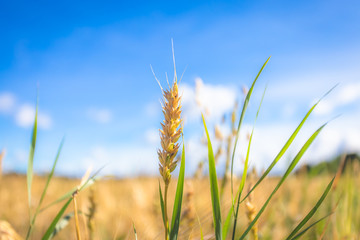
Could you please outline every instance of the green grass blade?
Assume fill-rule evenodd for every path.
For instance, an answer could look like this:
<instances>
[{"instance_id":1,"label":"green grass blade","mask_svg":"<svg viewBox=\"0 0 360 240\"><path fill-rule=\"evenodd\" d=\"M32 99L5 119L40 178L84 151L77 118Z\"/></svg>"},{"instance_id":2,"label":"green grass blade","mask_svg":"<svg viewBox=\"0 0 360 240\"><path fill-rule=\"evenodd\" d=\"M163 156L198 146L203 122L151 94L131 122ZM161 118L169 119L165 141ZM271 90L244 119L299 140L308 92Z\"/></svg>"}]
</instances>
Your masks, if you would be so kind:
<instances>
[{"instance_id":1,"label":"green grass blade","mask_svg":"<svg viewBox=\"0 0 360 240\"><path fill-rule=\"evenodd\" d=\"M241 196L243 189L244 188L247 176L248 166L250 151L250 149L252 141L255 125L260 111L263 100L265 95L266 90L266 86L265 88L257 111L255 118L254 123L251 134L249 139L246 157L244 165L244 168L240 185L238 190L236 200L237 198L237 204L235 210L234 220L233 231L232 239L236 238L235 237L235 233L239 208Z\"/></svg>"},{"instance_id":2,"label":"green grass blade","mask_svg":"<svg viewBox=\"0 0 360 240\"><path fill-rule=\"evenodd\" d=\"M180 169L177 186L174 203L171 223L170 236L170 240L175 240L178 238L178 234L180 222L181 210L183 194L184 181L185 171L185 144L183 140L183 146L181 158L181 162Z\"/></svg>"},{"instance_id":3,"label":"green grass blade","mask_svg":"<svg viewBox=\"0 0 360 240\"><path fill-rule=\"evenodd\" d=\"M43 191L39 202L34 214L33 219L32 217L31 223L29 227L26 239L28 239L30 236L38 214L40 212L40 208L47 191L49 184L54 173L55 168L63 145L64 140L63 138L60 145L51 171L48 177Z\"/></svg>"},{"instance_id":4,"label":"green grass blade","mask_svg":"<svg viewBox=\"0 0 360 240\"><path fill-rule=\"evenodd\" d=\"M164 203L163 196L160 184L160 181L159 183L159 187L160 203L162 215L162 218L164 226L166 227L165 216Z\"/></svg>"},{"instance_id":5,"label":"green grass blade","mask_svg":"<svg viewBox=\"0 0 360 240\"><path fill-rule=\"evenodd\" d=\"M73 191L67 201L58 213L50 225L43 237L42 240L48 240L53 232L57 224L61 218L68 206L71 202L73 198L72 199L72 194L74 193ZM104 168L102 167L97 171L88 179L81 185L79 186L74 190L79 192L85 189L90 186L95 182L97 174Z\"/></svg>"},{"instance_id":6,"label":"green grass blade","mask_svg":"<svg viewBox=\"0 0 360 240\"><path fill-rule=\"evenodd\" d=\"M61 209L56 216L52 222L42 238L42 240L46 240L50 239L55 229L57 224L61 218L67 208L71 202L72 200L72 198L69 198L68 200Z\"/></svg>"},{"instance_id":7,"label":"green grass blade","mask_svg":"<svg viewBox=\"0 0 360 240\"><path fill-rule=\"evenodd\" d=\"M64 140L64 138L63 138L58 149L58 151L50 173L48 176L47 181L46 183L43 191L38 205L38 209L39 209L42 203L45 196L50 182L53 176L58 160L63 146Z\"/></svg>"},{"instance_id":8,"label":"green grass blade","mask_svg":"<svg viewBox=\"0 0 360 240\"><path fill-rule=\"evenodd\" d=\"M220 202L218 188L217 173L216 175L215 161L212 147L209 135L205 121L204 117L202 114L202 118L207 138L208 146L209 174L210 184L211 196L213 212L213 219L215 230L215 235L217 240L220 240L222 237L222 230L221 217Z\"/></svg>"},{"instance_id":9,"label":"green grass blade","mask_svg":"<svg viewBox=\"0 0 360 240\"><path fill-rule=\"evenodd\" d=\"M234 147L232 155L231 164L231 193L232 205L234 205L233 188L233 172L234 160L237 144L240 133L240 130L243 120L248 104L254 88L256 82L261 73L270 59L272 57L269 57L265 62L258 73L249 90L245 99L240 117L237 129L237 133L235 139Z\"/></svg>"},{"instance_id":10,"label":"green grass blade","mask_svg":"<svg viewBox=\"0 0 360 240\"><path fill-rule=\"evenodd\" d=\"M63 201L66 199L70 198L72 196L73 192L77 190L77 187L76 187L74 188L73 188L69 191L54 201L42 208L39 212L40 213L54 205Z\"/></svg>"},{"instance_id":11,"label":"green grass blade","mask_svg":"<svg viewBox=\"0 0 360 240\"><path fill-rule=\"evenodd\" d=\"M133 224L133 228L135 239L136 240L137 240L137 233L134 223Z\"/></svg>"},{"instance_id":12,"label":"green grass blade","mask_svg":"<svg viewBox=\"0 0 360 240\"><path fill-rule=\"evenodd\" d=\"M228 213L225 221L223 225L222 232L222 239L226 240L228 232L231 224L231 222L233 215L233 208L231 204L231 207Z\"/></svg>"},{"instance_id":13,"label":"green grass blade","mask_svg":"<svg viewBox=\"0 0 360 240\"><path fill-rule=\"evenodd\" d=\"M254 219L249 225L248 227L239 239L242 240L246 237L248 233L261 215L267 206L273 196L277 191L283 183L288 176L292 171L300 160L306 151L321 131L326 125L327 123L324 124L312 134L312 135L306 142L292 161L290 165L271 194L270 195L260 210Z\"/></svg>"},{"instance_id":14,"label":"green grass blade","mask_svg":"<svg viewBox=\"0 0 360 240\"><path fill-rule=\"evenodd\" d=\"M326 197L330 190L334 181L335 177L334 177L330 183L328 185L321 197L316 204L311 210L305 217L290 234L286 239L288 240L292 238L302 227L306 224L315 213Z\"/></svg>"},{"instance_id":15,"label":"green grass blade","mask_svg":"<svg viewBox=\"0 0 360 240\"><path fill-rule=\"evenodd\" d=\"M321 221L325 219L334 213L332 212L316 221L307 227L302 231L295 236L290 240L293 240L298 239L300 237L305 233L312 227L314 226Z\"/></svg>"},{"instance_id":16,"label":"green grass blade","mask_svg":"<svg viewBox=\"0 0 360 240\"><path fill-rule=\"evenodd\" d=\"M33 165L35 149L36 145L37 131L37 126L38 106L38 98L37 100L35 116L32 133L30 150L29 155L28 161L27 176L27 181L28 199L29 211L30 223L31 225L31 191L33 175Z\"/></svg>"},{"instance_id":17,"label":"green grass blade","mask_svg":"<svg viewBox=\"0 0 360 240\"><path fill-rule=\"evenodd\" d=\"M56 200L47 205L39 211L39 213L42 212L47 209L56 204L65 200L66 199L71 198L73 193L78 189L80 191L89 187L95 183L99 178L96 177L97 174L101 171L103 167L102 167L90 178L81 186L75 187L71 189L71 190L60 197Z\"/></svg>"},{"instance_id":18,"label":"green grass blade","mask_svg":"<svg viewBox=\"0 0 360 240\"><path fill-rule=\"evenodd\" d=\"M66 215L60 219L56 225L54 230L49 238L50 239L51 239L59 232L66 227L71 219L74 215L74 213L70 213Z\"/></svg>"},{"instance_id":19,"label":"green grass blade","mask_svg":"<svg viewBox=\"0 0 360 240\"><path fill-rule=\"evenodd\" d=\"M250 190L247 194L241 201L242 202L249 196L256 187L260 184L273 168L288 149L301 129L308 118L320 101L336 87L335 85L334 87L327 92L320 100L314 104L306 114L300 123L294 131L283 147L270 165L258 180L256 183Z\"/></svg>"}]
</instances>

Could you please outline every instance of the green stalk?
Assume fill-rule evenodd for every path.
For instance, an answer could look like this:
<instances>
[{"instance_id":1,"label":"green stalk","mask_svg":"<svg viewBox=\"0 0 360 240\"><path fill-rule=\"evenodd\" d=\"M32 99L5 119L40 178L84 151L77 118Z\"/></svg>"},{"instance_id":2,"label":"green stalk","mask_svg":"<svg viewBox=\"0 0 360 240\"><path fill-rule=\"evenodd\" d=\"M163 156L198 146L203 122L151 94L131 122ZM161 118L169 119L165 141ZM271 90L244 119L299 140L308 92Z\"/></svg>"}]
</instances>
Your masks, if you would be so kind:
<instances>
[{"instance_id":1,"label":"green stalk","mask_svg":"<svg viewBox=\"0 0 360 240\"><path fill-rule=\"evenodd\" d=\"M167 198L168 188L169 184L167 183L165 183L164 201L164 214L165 230L165 240L169 240L169 226L167 210Z\"/></svg>"}]
</instances>

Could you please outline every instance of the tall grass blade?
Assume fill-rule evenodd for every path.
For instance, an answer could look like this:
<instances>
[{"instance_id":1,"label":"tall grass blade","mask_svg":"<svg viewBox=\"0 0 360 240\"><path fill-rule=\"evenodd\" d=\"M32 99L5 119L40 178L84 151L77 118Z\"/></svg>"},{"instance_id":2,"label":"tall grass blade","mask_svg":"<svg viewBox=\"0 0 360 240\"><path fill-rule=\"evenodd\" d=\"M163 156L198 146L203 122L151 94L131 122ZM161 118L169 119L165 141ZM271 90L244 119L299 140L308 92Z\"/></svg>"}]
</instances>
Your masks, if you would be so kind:
<instances>
[{"instance_id":1,"label":"tall grass blade","mask_svg":"<svg viewBox=\"0 0 360 240\"><path fill-rule=\"evenodd\" d=\"M54 219L47 230L42 238L42 240L46 240L50 239L50 238L53 233L55 229L57 224L61 218L67 208L71 202L72 200L72 198L69 198L65 204L63 206Z\"/></svg>"},{"instance_id":2,"label":"tall grass blade","mask_svg":"<svg viewBox=\"0 0 360 240\"><path fill-rule=\"evenodd\" d=\"M245 99L240 117L237 129L237 133L235 139L234 147L232 155L231 164L231 196L233 208L234 208L233 186L233 172L234 160L237 144L240 133L240 130L243 120L248 104L254 88L256 82L261 73L270 59L272 57L269 57L265 62L258 73L249 90Z\"/></svg>"},{"instance_id":3,"label":"tall grass blade","mask_svg":"<svg viewBox=\"0 0 360 240\"><path fill-rule=\"evenodd\" d=\"M223 239L222 238L222 234L221 217L220 202L218 188L217 173L216 175L215 161L212 147L209 135L205 121L204 117L202 114L202 118L207 138L208 146L209 169L209 176L210 182L211 196L213 212L213 221L215 229L215 236L217 240Z\"/></svg>"},{"instance_id":4,"label":"tall grass blade","mask_svg":"<svg viewBox=\"0 0 360 240\"><path fill-rule=\"evenodd\" d=\"M236 200L237 198L237 204L235 210L234 220L233 231L232 239L236 238L235 237L235 233L237 222L238 213L239 209L240 201L242 192L245 185L247 175L249 158L250 153L250 149L252 141L255 125L260 111L263 100L265 95L266 90L266 86L265 88L257 111L255 118L254 123L251 134L249 139L246 157L244 165L244 167L241 182L238 190Z\"/></svg>"},{"instance_id":5,"label":"tall grass blade","mask_svg":"<svg viewBox=\"0 0 360 240\"><path fill-rule=\"evenodd\" d=\"M310 109L306 114L300 123L294 131L283 147L270 165L247 194L241 201L242 203L252 192L264 179L269 173L284 154L288 149L301 129L308 118L315 108L323 98L327 96L337 85L333 87L320 98Z\"/></svg>"},{"instance_id":6,"label":"tall grass blade","mask_svg":"<svg viewBox=\"0 0 360 240\"><path fill-rule=\"evenodd\" d=\"M28 161L27 176L27 181L28 199L29 211L30 223L31 225L31 191L33 175L33 165L35 149L36 145L37 131L37 126L38 106L38 99L37 97L36 109L34 122L32 132L31 143Z\"/></svg>"},{"instance_id":7,"label":"tall grass blade","mask_svg":"<svg viewBox=\"0 0 360 240\"><path fill-rule=\"evenodd\" d=\"M35 213L36 215L43 201L45 196L50 182L52 178L58 161L60 154L61 153L64 142L64 138L63 138L58 149L58 151L50 173L48 176L47 181L46 183L40 199L37 210L36 211Z\"/></svg>"},{"instance_id":8,"label":"tall grass blade","mask_svg":"<svg viewBox=\"0 0 360 240\"><path fill-rule=\"evenodd\" d=\"M160 203L162 215L162 218L164 226L165 227L166 227L165 216L164 203L163 196L160 184L160 181L159 183L159 187Z\"/></svg>"},{"instance_id":9,"label":"tall grass blade","mask_svg":"<svg viewBox=\"0 0 360 240\"><path fill-rule=\"evenodd\" d=\"M59 157L61 152L64 141L64 139L62 139L62 140L59 147L55 160L53 164L52 169L47 179L47 181L43 190L40 200L36 209L30 225L28 231L26 239L30 239L29 238L32 232L33 226L35 223L37 216L40 211L40 208L45 196L50 182L54 173L55 168Z\"/></svg>"},{"instance_id":10,"label":"tall grass blade","mask_svg":"<svg viewBox=\"0 0 360 240\"><path fill-rule=\"evenodd\" d=\"M78 193L84 189L85 189L90 186L94 183L97 175L103 168L103 167L98 170L89 178L83 183L76 188L75 191L73 191L67 199L67 201L63 206L54 219L47 230L42 239L43 240L48 240L54 230L56 225L59 221L67 208L73 199L72 196L75 192L79 192ZM48 206L52 205L56 203L54 203L53 203L44 208L50 207ZM63 200L66 199L65 197Z\"/></svg>"},{"instance_id":11,"label":"tall grass blade","mask_svg":"<svg viewBox=\"0 0 360 240\"><path fill-rule=\"evenodd\" d=\"M135 239L136 240L137 240L137 233L134 223L133 224L133 228Z\"/></svg>"},{"instance_id":12,"label":"tall grass blade","mask_svg":"<svg viewBox=\"0 0 360 240\"><path fill-rule=\"evenodd\" d=\"M181 162L178 180L177 186L174 203L173 210L171 225L170 234L170 240L175 240L178 238L178 234L180 222L181 210L183 194L184 181L185 171L185 144L183 140L183 146L181 158Z\"/></svg>"},{"instance_id":13,"label":"tall grass blade","mask_svg":"<svg viewBox=\"0 0 360 240\"><path fill-rule=\"evenodd\" d=\"M331 188L335 178L335 176L328 185L321 197L316 204L311 210L305 217L290 234L286 239L288 240L292 238L310 219L314 214L322 203L324 199L325 199Z\"/></svg>"},{"instance_id":14,"label":"tall grass blade","mask_svg":"<svg viewBox=\"0 0 360 240\"><path fill-rule=\"evenodd\" d=\"M312 227L314 226L321 221L325 219L334 213L332 212L327 215L321 218L313 223L307 227L302 231L295 236L290 240L293 240L298 239L300 237L305 233Z\"/></svg>"},{"instance_id":15,"label":"tall grass blade","mask_svg":"<svg viewBox=\"0 0 360 240\"><path fill-rule=\"evenodd\" d=\"M248 227L239 239L242 240L246 237L248 233L261 215L267 206L273 196L277 191L283 183L285 180L295 167L306 151L321 131L326 125L328 123L326 123L319 128L318 128L306 142L292 161L289 166L285 173L282 177L277 185L264 204L252 222L250 223Z\"/></svg>"},{"instance_id":16,"label":"tall grass blade","mask_svg":"<svg viewBox=\"0 0 360 240\"><path fill-rule=\"evenodd\" d=\"M74 192L79 188L77 187L75 187L54 201L47 205L38 212L40 213L54 205L63 201L66 199L70 198ZM82 189L85 189L94 184L96 180L100 179L98 178L94 178L96 177L89 179L89 181L88 181L83 185Z\"/></svg>"},{"instance_id":17,"label":"tall grass blade","mask_svg":"<svg viewBox=\"0 0 360 240\"><path fill-rule=\"evenodd\" d=\"M69 223L69 222L74 215L74 213L69 213L59 220L59 222L57 223L53 232L49 238L50 239L51 239L59 232L66 227Z\"/></svg>"}]
</instances>

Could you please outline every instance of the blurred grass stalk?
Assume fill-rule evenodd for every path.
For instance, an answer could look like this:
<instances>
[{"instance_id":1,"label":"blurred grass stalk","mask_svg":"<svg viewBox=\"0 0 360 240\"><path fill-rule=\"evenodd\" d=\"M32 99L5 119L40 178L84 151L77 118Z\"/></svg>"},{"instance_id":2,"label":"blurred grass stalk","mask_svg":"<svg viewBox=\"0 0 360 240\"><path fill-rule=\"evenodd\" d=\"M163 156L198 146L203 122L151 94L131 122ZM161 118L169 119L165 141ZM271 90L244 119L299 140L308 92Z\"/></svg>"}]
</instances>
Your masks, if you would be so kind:
<instances>
[{"instance_id":1,"label":"blurred grass stalk","mask_svg":"<svg viewBox=\"0 0 360 240\"><path fill-rule=\"evenodd\" d=\"M263 65L258 73L249 90L245 99L241 113L236 134L234 148L232 153L231 166L231 199L232 205L227 216L228 216L223 226L221 220L221 208L219 199L218 184L215 163L215 159L211 143L204 116L203 114L202 117L203 123L207 139L208 149L209 178L210 182L211 197L213 210L213 222L215 230L215 238L218 240L226 238L230 223L231 216L233 215L234 220L232 236L234 240L236 236L236 230L239 207L242 202L247 199L249 204L249 196L264 179L287 150L295 138L305 122L313 110L322 98L316 103L311 108L300 123L268 168L249 191L245 197L241 200L241 194L244 188L247 177L251 141L254 133L254 127L253 127L249 140L243 172L239 188L235 196L233 192L233 179L234 159L241 126L243 121L246 110L256 82L270 58L270 56ZM316 130L308 139L291 162L288 168L272 192L258 212L252 211L248 214L251 220L248 226L239 239L241 240L245 238L251 230L254 233L252 237L257 238L257 229L256 225L257 221L264 211L272 198L293 170L307 150L322 130L327 124L326 122ZM303 234L312 226L320 222L323 218L314 223L309 227L299 233L303 226L309 221L320 206L330 190L334 179L334 177L325 190L325 191L314 207L290 234L287 239L297 238ZM266 88L265 89L255 118L254 125L258 116L265 92ZM324 98L333 88L323 96Z\"/></svg>"}]
</instances>

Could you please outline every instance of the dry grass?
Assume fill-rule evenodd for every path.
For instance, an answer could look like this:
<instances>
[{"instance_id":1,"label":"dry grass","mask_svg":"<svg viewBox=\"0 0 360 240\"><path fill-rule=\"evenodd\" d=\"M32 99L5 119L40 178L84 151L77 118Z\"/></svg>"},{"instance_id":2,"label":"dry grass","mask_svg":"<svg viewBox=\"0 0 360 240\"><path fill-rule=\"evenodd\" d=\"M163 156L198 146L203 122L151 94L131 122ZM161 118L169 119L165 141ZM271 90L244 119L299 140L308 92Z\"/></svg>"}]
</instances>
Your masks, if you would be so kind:
<instances>
[{"instance_id":1,"label":"dry grass","mask_svg":"<svg viewBox=\"0 0 360 240\"><path fill-rule=\"evenodd\" d=\"M86 212L90 203L89 198L93 193L96 197L96 214L93 220L95 227L92 239L134 239L132 231L132 221L135 224L139 239L163 239L163 227L159 203L158 178L137 178L135 179L113 180L106 180L98 182L93 191L86 190L78 196L78 205L82 212ZM275 196L272 203L258 222L259 234L260 239L280 239L285 237L295 225L314 204L317 200L320 193L329 181L330 177L319 177L310 179L306 176L293 176L279 191ZM353 177L343 177L338 184L339 191L334 193L331 197L335 203L342 191L343 199L339 205L339 209L329 226L324 239L332 239L336 235L340 238L347 235L349 239L358 239L359 233L360 209L349 205L348 199L360 195L360 175ZM26 177L17 175L4 175L0 185L0 219L8 221L21 236L25 236L28 226L26 195ZM192 192L191 198L193 211L198 215L205 235L212 232L212 217L210 195L208 179L192 180L192 191L186 183L184 189L185 194ZM78 184L78 179L54 178L49 189L44 206ZM49 225L49 219L53 218L59 210L60 205L49 208L40 214L31 239L40 239ZM253 206L261 206L279 179L269 178L255 192L255 196L252 200ZM198 221L194 221L194 228L190 230L188 226L180 225L180 239L188 239L190 231L193 239L198 239L200 232ZM46 179L42 177L34 177L33 202L36 205ZM59 233L56 239L74 239L75 228L73 218L67 227ZM240 232L247 224L246 208L242 206L239 214L240 218L238 228ZM228 209L230 205L229 187L226 188L223 200L223 209ZM80 232L84 233L88 231L85 218L79 217ZM173 202L176 183L169 187L169 202ZM316 215L316 219L328 212L326 203ZM311 238L321 233L321 229L315 229L306 236ZM352 195L345 194L344 189L352 183ZM350 217L352 222L349 227L343 227ZM351 207L352 212L347 212L347 207ZM358 204L355 198L352 204ZM67 212L74 211L70 207Z\"/></svg>"},{"instance_id":2,"label":"dry grass","mask_svg":"<svg viewBox=\"0 0 360 240\"><path fill-rule=\"evenodd\" d=\"M2 172L2 162L5 155L5 150L2 150L0 154L0 178L1 180Z\"/></svg>"}]
</instances>

